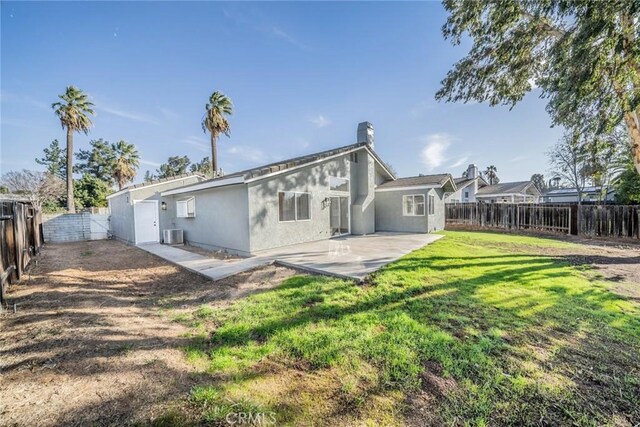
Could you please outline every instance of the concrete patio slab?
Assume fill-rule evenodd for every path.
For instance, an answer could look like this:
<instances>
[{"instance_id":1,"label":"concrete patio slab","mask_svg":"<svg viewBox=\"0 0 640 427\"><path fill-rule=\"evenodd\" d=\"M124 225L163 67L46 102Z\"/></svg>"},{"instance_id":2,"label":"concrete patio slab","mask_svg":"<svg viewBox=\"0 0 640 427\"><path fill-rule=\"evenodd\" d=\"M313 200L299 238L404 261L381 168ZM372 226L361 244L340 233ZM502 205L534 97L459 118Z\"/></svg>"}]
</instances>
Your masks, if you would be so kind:
<instances>
[{"instance_id":1,"label":"concrete patio slab","mask_svg":"<svg viewBox=\"0 0 640 427\"><path fill-rule=\"evenodd\" d=\"M186 251L177 247L158 244L147 244L139 245L140 248L187 269L215 280L219 280L255 268L275 263L316 273L361 281L367 276L404 255L442 238L442 235L380 232L371 235L361 236L348 236L294 245L262 252L255 256L235 261L223 261Z\"/></svg>"},{"instance_id":2,"label":"concrete patio slab","mask_svg":"<svg viewBox=\"0 0 640 427\"><path fill-rule=\"evenodd\" d=\"M379 232L371 235L359 236L350 235L343 237L295 245L288 247L271 250L259 255L272 257L277 263L317 273L352 279L360 281L387 264L396 260L402 256L444 237L436 234L424 234Z\"/></svg>"}]
</instances>

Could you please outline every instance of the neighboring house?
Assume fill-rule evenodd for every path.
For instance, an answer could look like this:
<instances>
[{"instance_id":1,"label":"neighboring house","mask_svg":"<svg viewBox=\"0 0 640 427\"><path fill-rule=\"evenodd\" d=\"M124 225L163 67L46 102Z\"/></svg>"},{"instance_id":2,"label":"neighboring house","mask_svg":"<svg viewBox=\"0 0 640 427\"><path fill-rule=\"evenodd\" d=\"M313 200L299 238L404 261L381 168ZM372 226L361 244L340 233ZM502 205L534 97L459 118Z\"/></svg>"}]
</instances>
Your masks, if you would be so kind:
<instances>
[{"instance_id":1,"label":"neighboring house","mask_svg":"<svg viewBox=\"0 0 640 427\"><path fill-rule=\"evenodd\" d=\"M445 199L445 203L472 202L476 202L476 194L480 188L489 185L481 175L479 172L478 167L474 164L470 164L467 169L465 176L453 179L457 190L446 194Z\"/></svg>"},{"instance_id":2,"label":"neighboring house","mask_svg":"<svg viewBox=\"0 0 640 427\"><path fill-rule=\"evenodd\" d=\"M493 203L539 203L542 196L540 192L532 181L521 181L519 182L508 182L485 186L479 189L476 194L476 200Z\"/></svg>"},{"instance_id":3,"label":"neighboring house","mask_svg":"<svg viewBox=\"0 0 640 427\"><path fill-rule=\"evenodd\" d=\"M349 234L363 235L379 231L424 232L442 229L444 225L444 191L455 191L455 185L449 175L438 178L424 177L397 180L393 173L374 151L373 125L365 121L358 126L357 143L309 155L282 161L213 179L167 188L161 182L153 194L137 193L116 193L109 198L113 217L127 217L131 232L121 235L119 229L128 229L120 225L111 232L118 238L133 243L159 242L162 229L183 229L185 240L194 245L246 255L282 246L319 240Z\"/></svg>"},{"instance_id":4,"label":"neighboring house","mask_svg":"<svg viewBox=\"0 0 640 427\"><path fill-rule=\"evenodd\" d=\"M578 203L578 193L576 188L550 188L543 193L543 203ZM609 188L604 191L601 186L586 187L583 189L582 200L590 202L609 201L615 201L615 191L613 188Z\"/></svg>"}]
</instances>

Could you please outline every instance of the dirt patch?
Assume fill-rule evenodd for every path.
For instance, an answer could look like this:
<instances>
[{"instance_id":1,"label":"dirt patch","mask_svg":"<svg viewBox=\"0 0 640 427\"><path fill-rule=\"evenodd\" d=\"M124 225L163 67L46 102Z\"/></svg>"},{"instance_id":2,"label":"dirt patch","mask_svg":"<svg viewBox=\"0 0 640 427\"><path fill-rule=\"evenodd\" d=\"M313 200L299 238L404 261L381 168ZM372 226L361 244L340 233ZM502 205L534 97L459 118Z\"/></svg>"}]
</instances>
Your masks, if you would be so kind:
<instances>
[{"instance_id":1,"label":"dirt patch","mask_svg":"<svg viewBox=\"0 0 640 427\"><path fill-rule=\"evenodd\" d=\"M205 249L197 246L191 245L187 243L183 245L176 245L177 248L181 249L204 256L210 258L226 261L230 262L239 260L241 257L234 255L228 253L222 250L217 250L219 251Z\"/></svg>"},{"instance_id":2,"label":"dirt patch","mask_svg":"<svg viewBox=\"0 0 640 427\"><path fill-rule=\"evenodd\" d=\"M425 363L424 370L421 376L421 389L407 396L406 403L407 409L405 415L406 424L413 427L424 426L437 426L442 425L442 421L438 415L438 409L447 395L454 392L458 387L456 381L452 378L446 378L442 376L442 367L436 362L429 361Z\"/></svg>"},{"instance_id":3,"label":"dirt patch","mask_svg":"<svg viewBox=\"0 0 640 427\"><path fill-rule=\"evenodd\" d=\"M185 327L169 319L168 312L176 308L193 309L204 303L227 303L231 299L276 286L285 278L298 273L289 269L273 266L248 272L219 282L213 282L169 264L139 249L113 241L46 245L28 279L10 288L9 301L16 304L17 313L6 312L0 316L0 417L3 425L121 425L150 420L165 412L168 405L186 396L192 386L207 380L186 362L182 349L187 343Z\"/></svg>"}]
</instances>

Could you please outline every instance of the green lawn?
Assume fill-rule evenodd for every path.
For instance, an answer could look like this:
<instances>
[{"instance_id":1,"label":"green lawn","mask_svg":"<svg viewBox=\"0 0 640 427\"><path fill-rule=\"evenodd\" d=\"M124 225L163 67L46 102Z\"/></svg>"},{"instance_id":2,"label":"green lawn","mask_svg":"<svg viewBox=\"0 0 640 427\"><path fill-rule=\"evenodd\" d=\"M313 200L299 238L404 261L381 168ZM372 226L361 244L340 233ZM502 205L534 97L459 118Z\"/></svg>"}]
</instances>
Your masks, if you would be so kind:
<instances>
[{"instance_id":1,"label":"green lawn","mask_svg":"<svg viewBox=\"0 0 640 427\"><path fill-rule=\"evenodd\" d=\"M580 246L548 239L488 233L446 232L444 238L385 267L365 287L346 281L307 275L292 277L275 289L248 297L224 308L203 307L190 317L180 319L192 326L194 341L186 351L188 359L206 375L205 385L193 388L184 418L223 424L228 412L268 413L281 425L402 425L409 422L418 425L632 425L640 420L640 314L638 301L610 292L610 284L590 270L564 262L560 253L579 253Z\"/></svg>"}]
</instances>

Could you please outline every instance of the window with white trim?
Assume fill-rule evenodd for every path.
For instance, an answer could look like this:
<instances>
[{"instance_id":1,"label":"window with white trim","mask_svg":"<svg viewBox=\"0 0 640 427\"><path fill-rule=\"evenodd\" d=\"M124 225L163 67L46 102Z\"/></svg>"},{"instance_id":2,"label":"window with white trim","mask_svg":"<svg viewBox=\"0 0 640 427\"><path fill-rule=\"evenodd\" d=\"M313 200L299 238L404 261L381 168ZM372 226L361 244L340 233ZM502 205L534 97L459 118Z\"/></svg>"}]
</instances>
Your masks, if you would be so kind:
<instances>
[{"instance_id":1,"label":"window with white trim","mask_svg":"<svg viewBox=\"0 0 640 427\"><path fill-rule=\"evenodd\" d=\"M279 222L301 221L310 220L311 215L310 208L310 194L301 192L278 192L279 216Z\"/></svg>"},{"instance_id":2,"label":"window with white trim","mask_svg":"<svg viewBox=\"0 0 640 427\"><path fill-rule=\"evenodd\" d=\"M425 216L425 199L424 195L403 195L403 216Z\"/></svg>"},{"instance_id":3,"label":"window with white trim","mask_svg":"<svg viewBox=\"0 0 640 427\"><path fill-rule=\"evenodd\" d=\"M333 176L329 176L329 187L330 191L348 192L349 190L349 179Z\"/></svg>"},{"instance_id":4,"label":"window with white trim","mask_svg":"<svg viewBox=\"0 0 640 427\"><path fill-rule=\"evenodd\" d=\"M195 196L190 198L176 201L176 216L179 218L192 218L196 216L195 211Z\"/></svg>"},{"instance_id":5,"label":"window with white trim","mask_svg":"<svg viewBox=\"0 0 640 427\"><path fill-rule=\"evenodd\" d=\"M433 215L435 212L435 199L434 195L429 195L428 198L428 211L429 215Z\"/></svg>"}]
</instances>

